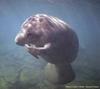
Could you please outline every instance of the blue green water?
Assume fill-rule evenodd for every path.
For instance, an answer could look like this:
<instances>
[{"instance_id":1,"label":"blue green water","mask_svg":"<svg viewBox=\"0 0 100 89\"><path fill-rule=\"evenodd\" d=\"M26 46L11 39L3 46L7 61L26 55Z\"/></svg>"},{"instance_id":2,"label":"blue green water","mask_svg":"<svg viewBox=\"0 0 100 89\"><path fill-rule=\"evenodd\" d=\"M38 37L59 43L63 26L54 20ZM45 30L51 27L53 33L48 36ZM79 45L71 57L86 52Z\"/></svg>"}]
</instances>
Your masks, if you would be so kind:
<instances>
[{"instance_id":1,"label":"blue green water","mask_svg":"<svg viewBox=\"0 0 100 89\"><path fill-rule=\"evenodd\" d=\"M46 83L45 79L44 81L43 70L45 63L46 62L42 60L44 59L38 60L37 60L28 53L27 53L25 49L16 45L14 41L14 39L17 33L20 29L20 27L22 23L25 19L31 15L34 15L38 13L43 13L58 17L59 18L67 22L74 29L77 34L79 39L80 47L79 53L77 58L72 64L73 67L76 74L76 77L75 82L80 81L84 81L85 82L89 81L91 84L91 81L100 82L100 1L98 0L0 0L0 85L1 89L8 89L7 85L12 85L7 83L9 82L7 81L13 82L16 80L16 76L17 76L20 70L21 70L20 79L20 81L24 82L25 85L29 84L25 82L33 81L32 82L35 88L34 89L41 89L44 87L41 82L43 81ZM24 87L20 89L29 89ZM39 88L39 85L43 87Z\"/></svg>"}]
</instances>

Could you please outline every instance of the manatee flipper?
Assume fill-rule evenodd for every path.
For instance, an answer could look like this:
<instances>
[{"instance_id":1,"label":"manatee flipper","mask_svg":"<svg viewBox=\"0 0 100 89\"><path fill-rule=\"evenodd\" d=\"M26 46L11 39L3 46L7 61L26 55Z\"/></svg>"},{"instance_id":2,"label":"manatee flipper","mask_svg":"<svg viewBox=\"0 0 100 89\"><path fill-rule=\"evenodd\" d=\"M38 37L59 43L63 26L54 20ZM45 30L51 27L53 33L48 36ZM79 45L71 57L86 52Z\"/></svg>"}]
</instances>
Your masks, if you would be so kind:
<instances>
[{"instance_id":1,"label":"manatee flipper","mask_svg":"<svg viewBox=\"0 0 100 89\"><path fill-rule=\"evenodd\" d=\"M45 69L45 75L48 81L54 84L66 84L72 81L73 79L74 81L75 75L75 74L71 66L71 64L67 63L69 64L65 63L67 64L54 64L48 63Z\"/></svg>"}]
</instances>

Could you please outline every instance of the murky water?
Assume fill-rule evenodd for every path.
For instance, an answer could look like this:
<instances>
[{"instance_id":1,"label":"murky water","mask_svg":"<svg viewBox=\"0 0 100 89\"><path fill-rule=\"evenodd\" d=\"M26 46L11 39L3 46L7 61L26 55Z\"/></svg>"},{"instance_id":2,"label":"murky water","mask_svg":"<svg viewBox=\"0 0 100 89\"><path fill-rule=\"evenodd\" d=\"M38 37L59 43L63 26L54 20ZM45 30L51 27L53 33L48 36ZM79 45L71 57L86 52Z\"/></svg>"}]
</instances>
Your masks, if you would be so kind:
<instances>
[{"instance_id":1,"label":"murky water","mask_svg":"<svg viewBox=\"0 0 100 89\"><path fill-rule=\"evenodd\" d=\"M25 19L31 15L33 15L39 13L44 13L50 15L55 16L67 22L74 29L77 34L79 38L80 46L79 54L77 58L72 64L73 67L76 74L76 79L71 83L72 85L79 84L77 85L84 84L91 84L98 85L98 81L100 84L100 1L98 0L0 0L0 89L47 89L48 86L52 86L44 79L43 69L46 63L43 59L39 60L37 60L28 53L27 53L25 49L16 45L14 41L14 39L17 33L20 29L20 27L22 23ZM77 82L80 81L82 82Z\"/></svg>"}]
</instances>

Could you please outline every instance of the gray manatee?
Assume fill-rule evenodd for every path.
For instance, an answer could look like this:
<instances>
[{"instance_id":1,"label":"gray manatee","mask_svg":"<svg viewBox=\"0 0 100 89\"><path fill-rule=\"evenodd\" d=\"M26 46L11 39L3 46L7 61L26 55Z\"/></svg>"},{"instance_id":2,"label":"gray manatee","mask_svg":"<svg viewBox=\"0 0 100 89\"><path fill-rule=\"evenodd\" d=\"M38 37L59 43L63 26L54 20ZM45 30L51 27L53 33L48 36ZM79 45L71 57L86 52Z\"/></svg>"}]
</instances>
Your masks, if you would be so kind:
<instances>
[{"instance_id":1,"label":"gray manatee","mask_svg":"<svg viewBox=\"0 0 100 89\"><path fill-rule=\"evenodd\" d=\"M48 80L49 81L54 84L66 84L74 80L75 76L74 72L71 66L71 64L75 59L77 56L78 51L79 47L79 43L78 38L76 34L71 28L68 24L61 20L56 17L45 15L47 14L37 14L33 16L31 16L24 21L24 22L21 26L21 30L17 35L15 38L16 45L17 44L25 47L29 53L38 59L40 55L44 60L48 62L47 66L45 68L45 75Z\"/></svg>"}]
</instances>

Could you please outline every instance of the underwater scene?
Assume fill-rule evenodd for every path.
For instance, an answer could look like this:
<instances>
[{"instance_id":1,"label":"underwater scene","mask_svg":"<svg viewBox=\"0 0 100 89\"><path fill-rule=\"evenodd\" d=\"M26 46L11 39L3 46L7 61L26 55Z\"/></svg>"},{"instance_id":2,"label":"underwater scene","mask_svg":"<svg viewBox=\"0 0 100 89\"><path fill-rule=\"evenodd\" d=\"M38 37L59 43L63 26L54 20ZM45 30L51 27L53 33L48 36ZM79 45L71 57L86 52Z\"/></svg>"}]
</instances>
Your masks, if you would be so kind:
<instances>
[{"instance_id":1,"label":"underwater scene","mask_svg":"<svg viewBox=\"0 0 100 89\"><path fill-rule=\"evenodd\" d=\"M100 0L0 0L0 89L100 89ZM30 55L24 47L20 46L18 46L15 42L15 38L18 33L21 29L22 24L27 18L37 14L46 14L52 16L54 16L66 22L74 30L78 37L79 41L79 49L78 54L76 58L71 64L72 68L75 73L75 79L72 81L63 85L59 85L53 84L46 79L45 76L44 70L47 63L40 55L38 59L34 57L35 56ZM49 74L50 79L52 76L55 80L55 72ZM51 72L53 71L47 70Z\"/></svg>"}]
</instances>

